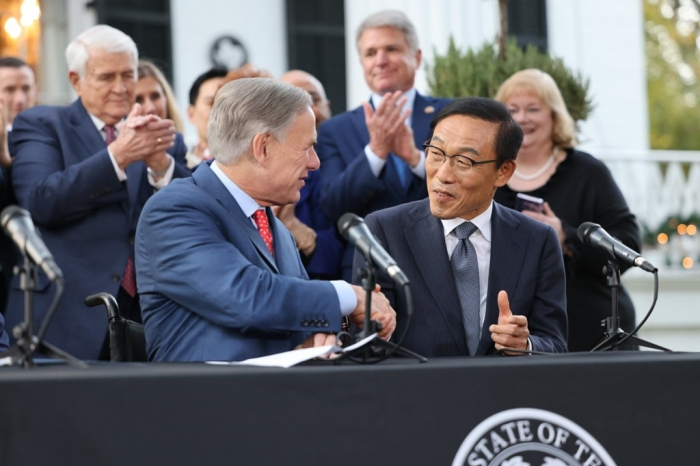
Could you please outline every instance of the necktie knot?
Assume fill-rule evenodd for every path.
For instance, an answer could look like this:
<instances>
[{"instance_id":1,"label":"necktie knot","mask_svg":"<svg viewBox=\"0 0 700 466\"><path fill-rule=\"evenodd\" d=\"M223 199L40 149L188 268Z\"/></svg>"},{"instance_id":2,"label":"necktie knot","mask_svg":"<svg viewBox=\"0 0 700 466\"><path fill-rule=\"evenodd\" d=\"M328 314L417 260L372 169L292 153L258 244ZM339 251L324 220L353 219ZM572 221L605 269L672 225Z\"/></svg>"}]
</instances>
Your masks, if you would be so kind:
<instances>
[{"instance_id":1,"label":"necktie knot","mask_svg":"<svg viewBox=\"0 0 700 466\"><path fill-rule=\"evenodd\" d=\"M107 145L108 145L115 141L117 137L116 132L116 127L113 125L105 125L103 128L104 131L106 136L105 141Z\"/></svg>"},{"instance_id":2,"label":"necktie knot","mask_svg":"<svg viewBox=\"0 0 700 466\"><path fill-rule=\"evenodd\" d=\"M476 225L471 222L467 221L461 224L454 229L455 234L459 240L467 239L478 229Z\"/></svg>"},{"instance_id":3,"label":"necktie knot","mask_svg":"<svg viewBox=\"0 0 700 466\"><path fill-rule=\"evenodd\" d=\"M274 250L272 236L267 215L265 209L259 209L254 212L252 217L258 229L261 236L269 250L272 255L274 255Z\"/></svg>"}]
</instances>

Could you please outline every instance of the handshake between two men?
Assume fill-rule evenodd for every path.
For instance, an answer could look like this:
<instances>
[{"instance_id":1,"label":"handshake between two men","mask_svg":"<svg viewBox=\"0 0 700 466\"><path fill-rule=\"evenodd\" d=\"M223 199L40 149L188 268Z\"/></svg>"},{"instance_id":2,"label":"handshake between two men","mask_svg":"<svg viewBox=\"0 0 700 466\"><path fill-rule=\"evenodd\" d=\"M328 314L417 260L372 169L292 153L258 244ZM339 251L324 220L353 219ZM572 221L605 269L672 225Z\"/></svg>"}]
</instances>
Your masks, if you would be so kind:
<instances>
[{"instance_id":1,"label":"handshake between two men","mask_svg":"<svg viewBox=\"0 0 700 466\"><path fill-rule=\"evenodd\" d=\"M527 317L522 315L514 315L510 308L507 292L502 289L498 294L498 319L496 323L489 326L489 331L496 350L511 349L530 350L529 334ZM385 340L389 340L396 329L396 313L386 296L381 291L381 287L377 285L371 296L371 319L380 324L379 337ZM365 312L366 294L362 288L355 285L351 285L357 296L357 306L349 316L351 322L362 328ZM336 335L331 333L314 333L294 349L299 349L337 344ZM507 353L514 355L523 353Z\"/></svg>"}]
</instances>

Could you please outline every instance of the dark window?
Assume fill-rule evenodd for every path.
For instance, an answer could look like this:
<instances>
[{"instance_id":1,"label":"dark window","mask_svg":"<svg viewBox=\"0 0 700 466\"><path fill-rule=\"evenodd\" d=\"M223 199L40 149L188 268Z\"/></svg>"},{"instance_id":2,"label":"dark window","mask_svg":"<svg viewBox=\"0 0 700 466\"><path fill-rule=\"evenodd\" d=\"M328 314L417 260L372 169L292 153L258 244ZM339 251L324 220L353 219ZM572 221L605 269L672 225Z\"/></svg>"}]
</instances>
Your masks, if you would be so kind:
<instances>
[{"instance_id":1,"label":"dark window","mask_svg":"<svg viewBox=\"0 0 700 466\"><path fill-rule=\"evenodd\" d=\"M137 46L140 58L148 59L161 68L169 82L172 82L172 58L170 0L94 0L90 5L96 8L98 23L111 26L122 31L133 39Z\"/></svg>"},{"instance_id":2,"label":"dark window","mask_svg":"<svg viewBox=\"0 0 700 466\"><path fill-rule=\"evenodd\" d=\"M288 41L288 61L290 69L300 69L314 75L323 85L335 114L346 110L346 84L344 0L286 0L287 33Z\"/></svg>"},{"instance_id":3,"label":"dark window","mask_svg":"<svg viewBox=\"0 0 700 466\"><path fill-rule=\"evenodd\" d=\"M531 44L536 46L541 50L546 51L548 46L547 33L546 0L510 0L508 3L508 35L516 38L518 45L525 47Z\"/></svg>"}]
</instances>

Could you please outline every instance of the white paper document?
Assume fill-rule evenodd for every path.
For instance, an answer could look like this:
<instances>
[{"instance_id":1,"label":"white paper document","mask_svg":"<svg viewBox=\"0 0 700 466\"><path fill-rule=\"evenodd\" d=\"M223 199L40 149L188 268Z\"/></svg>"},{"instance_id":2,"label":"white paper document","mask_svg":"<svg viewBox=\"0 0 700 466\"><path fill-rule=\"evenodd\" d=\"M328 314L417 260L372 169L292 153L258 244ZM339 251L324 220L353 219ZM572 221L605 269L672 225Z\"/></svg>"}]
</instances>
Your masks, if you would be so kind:
<instances>
[{"instance_id":1,"label":"white paper document","mask_svg":"<svg viewBox=\"0 0 700 466\"><path fill-rule=\"evenodd\" d=\"M301 349L247 360L238 362L214 361L207 362L210 364L227 365L249 365L265 367L277 367L288 368L305 361L319 357L335 353L345 353L364 346L378 334L374 333L358 342L345 348L342 348L334 345L330 345Z\"/></svg>"}]
</instances>

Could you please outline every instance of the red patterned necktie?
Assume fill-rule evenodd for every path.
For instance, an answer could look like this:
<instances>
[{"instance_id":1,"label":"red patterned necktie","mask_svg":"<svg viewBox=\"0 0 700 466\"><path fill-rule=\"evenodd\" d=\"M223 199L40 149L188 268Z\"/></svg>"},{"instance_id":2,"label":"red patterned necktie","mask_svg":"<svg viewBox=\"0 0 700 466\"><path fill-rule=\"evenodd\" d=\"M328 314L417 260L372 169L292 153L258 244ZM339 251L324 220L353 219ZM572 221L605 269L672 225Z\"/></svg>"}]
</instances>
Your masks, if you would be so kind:
<instances>
[{"instance_id":1,"label":"red patterned necktie","mask_svg":"<svg viewBox=\"0 0 700 466\"><path fill-rule=\"evenodd\" d=\"M274 256L274 251L272 235L270 229L267 215L264 209L259 209L254 213L252 217L258 229L261 236L268 248L271 254Z\"/></svg>"},{"instance_id":2,"label":"red patterned necktie","mask_svg":"<svg viewBox=\"0 0 700 466\"><path fill-rule=\"evenodd\" d=\"M121 284L122 288L132 297L135 297L137 293L137 288L136 284L134 262L132 257L129 257L126 265L124 270Z\"/></svg>"},{"instance_id":3,"label":"red patterned necktie","mask_svg":"<svg viewBox=\"0 0 700 466\"><path fill-rule=\"evenodd\" d=\"M105 141L107 145L108 145L115 141L117 137L115 125L104 125L103 129L106 135Z\"/></svg>"},{"instance_id":4,"label":"red patterned necktie","mask_svg":"<svg viewBox=\"0 0 700 466\"><path fill-rule=\"evenodd\" d=\"M134 262L133 257L130 256L124 269L122 276L121 286L131 297L135 297L137 293L137 288L136 284ZM108 145L115 141L117 137L116 133L116 129L114 125L105 125L103 128L106 135L105 142Z\"/></svg>"}]
</instances>

